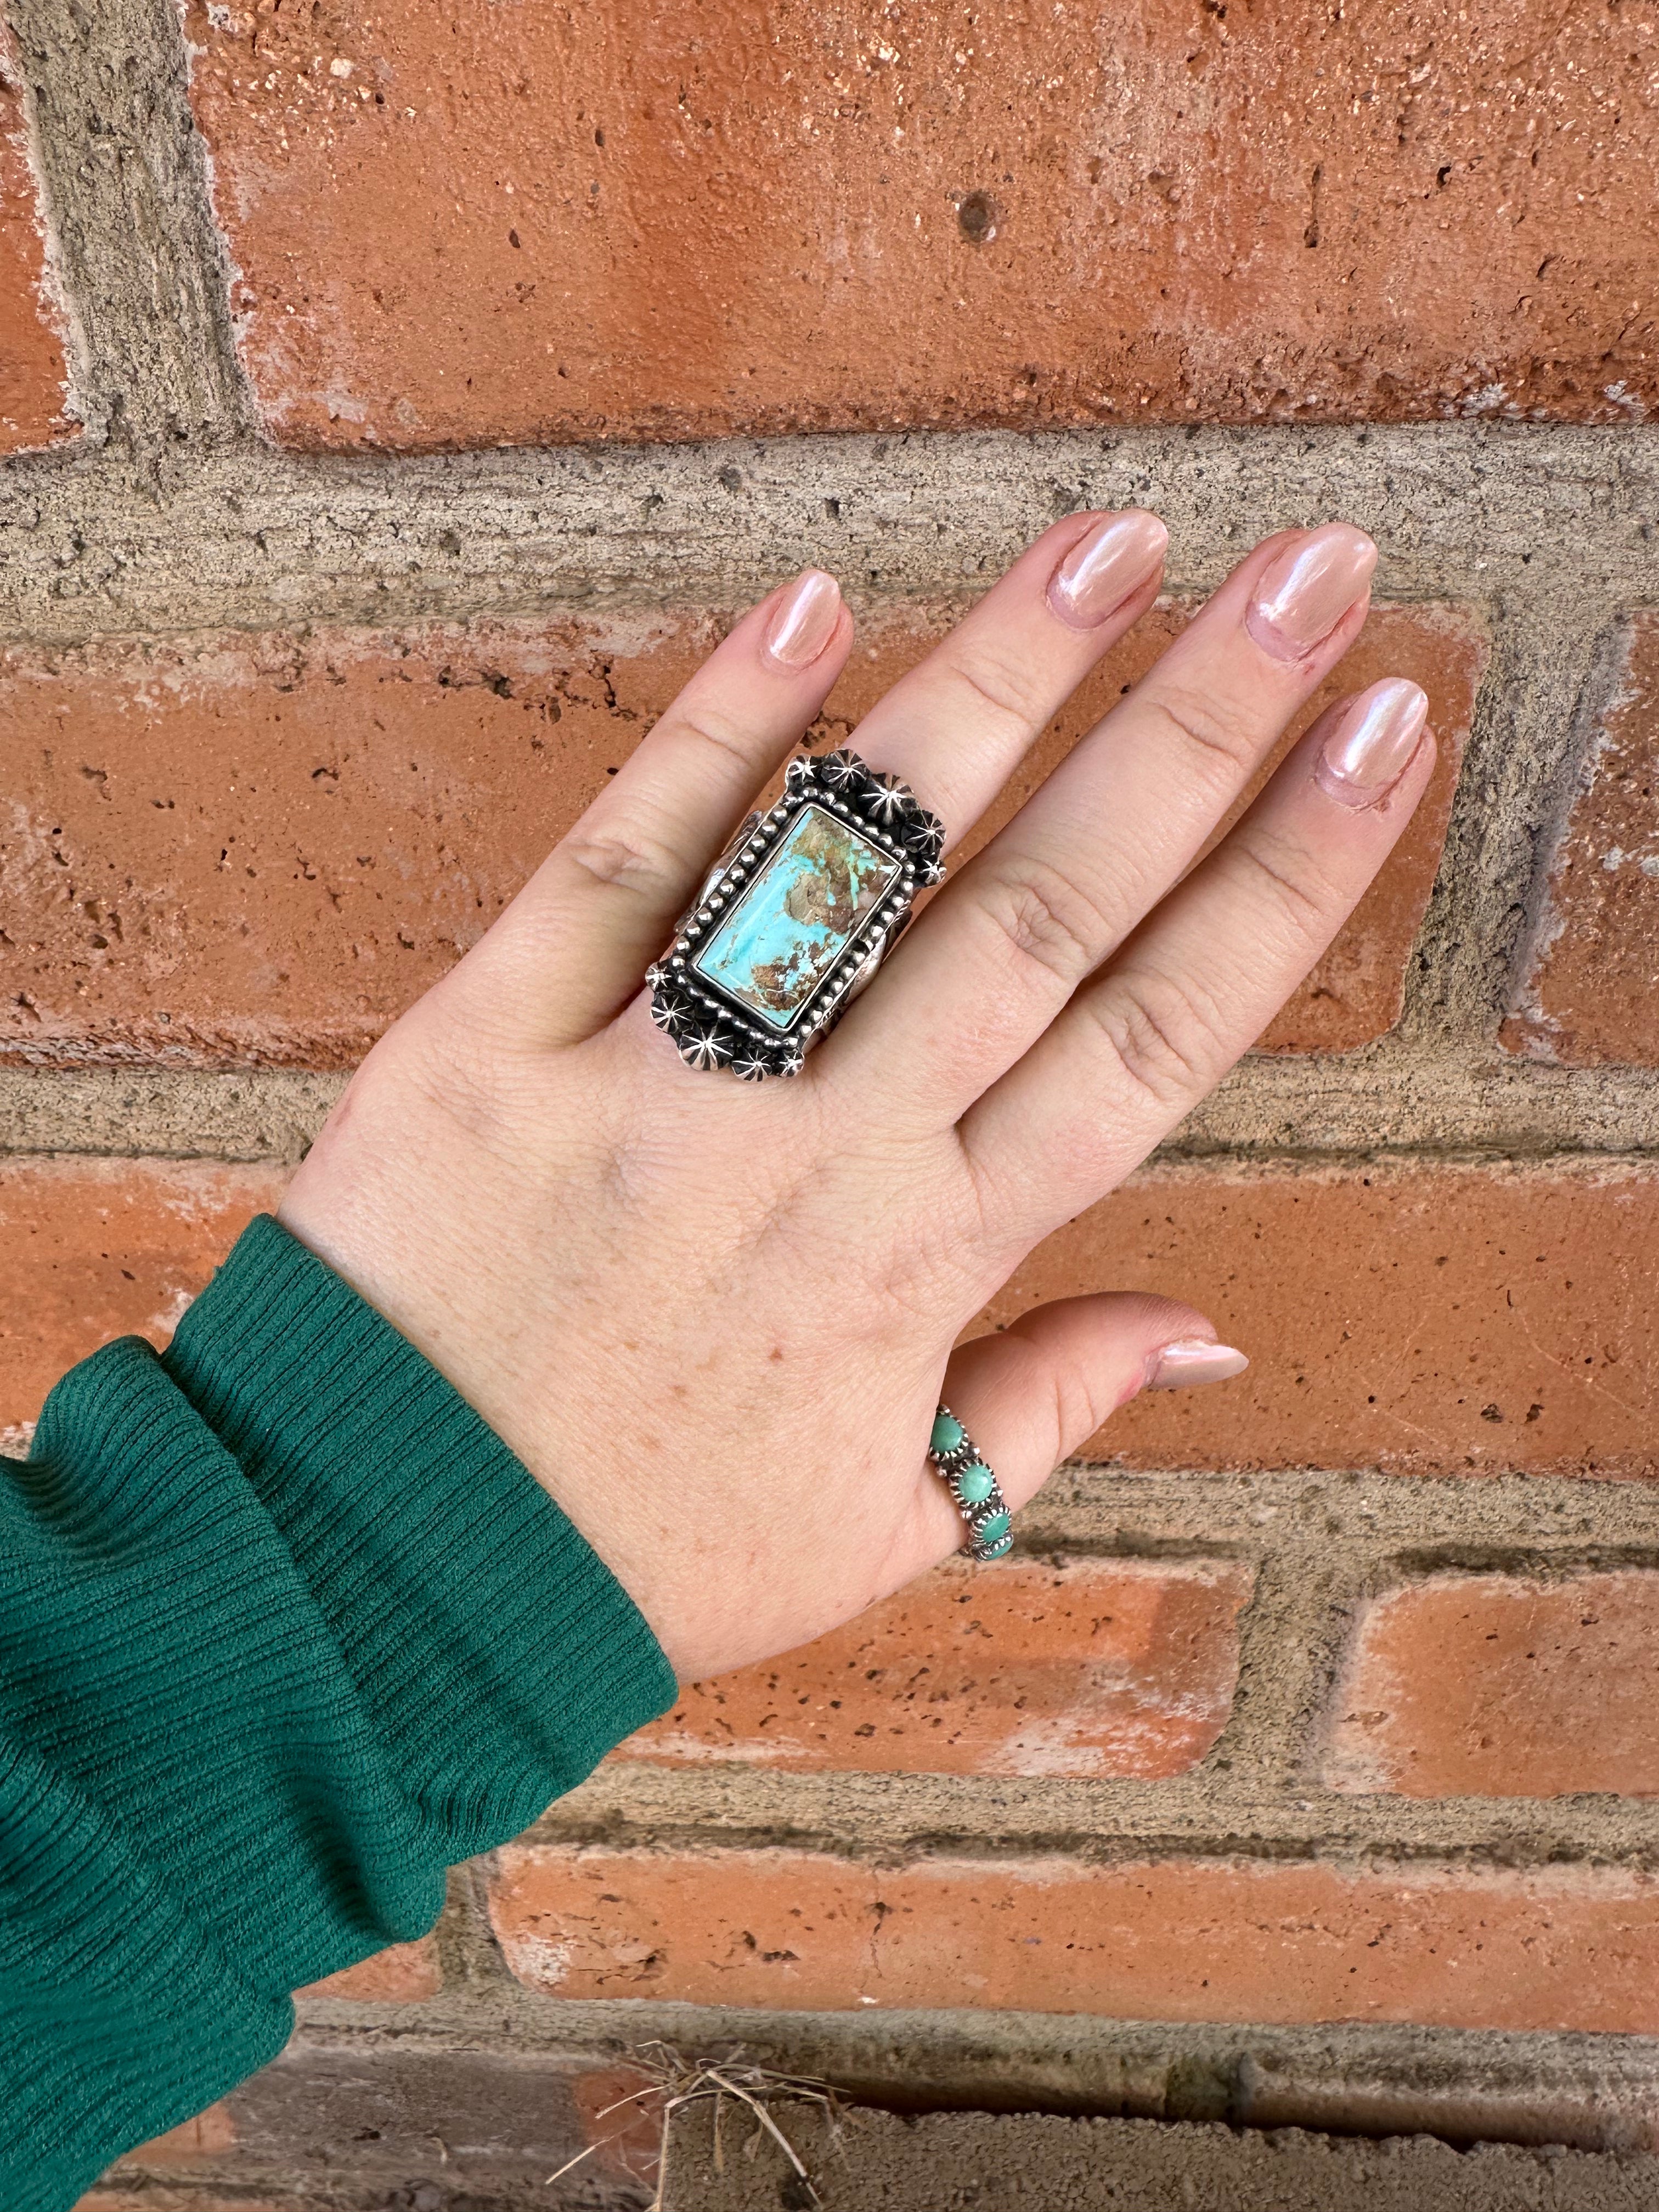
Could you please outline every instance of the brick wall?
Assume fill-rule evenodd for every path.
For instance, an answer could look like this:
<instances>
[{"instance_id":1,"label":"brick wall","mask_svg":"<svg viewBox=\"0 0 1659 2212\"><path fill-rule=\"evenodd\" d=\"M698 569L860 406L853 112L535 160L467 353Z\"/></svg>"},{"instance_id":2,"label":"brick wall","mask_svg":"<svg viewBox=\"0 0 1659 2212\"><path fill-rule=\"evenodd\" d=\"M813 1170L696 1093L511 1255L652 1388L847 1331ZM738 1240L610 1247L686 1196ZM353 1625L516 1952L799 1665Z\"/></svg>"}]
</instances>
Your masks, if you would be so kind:
<instances>
[{"instance_id":1,"label":"brick wall","mask_svg":"<svg viewBox=\"0 0 1659 2212\"><path fill-rule=\"evenodd\" d=\"M1659 1764L1650 1740L1659 1638L1654 1339L1659 1121L1659 459L1652 21L1619 0L1540 32L1525 1L990 8L957 4L551 9L8 0L0 108L0 1433L16 1449L58 1372L123 1329L163 1336L248 1214L270 1204L356 1058L479 933L744 601L810 559L842 576L864 639L824 717L839 733L1043 523L1082 504L1153 504L1173 530L1170 596L1044 741L1052 761L1260 533L1341 514L1380 541L1379 607L1339 684L1401 669L1429 690L1443 766L1414 828L1342 939L1253 1056L1127 1187L1034 1254L994 1310L1103 1283L1189 1296L1255 1356L1241 1385L1137 1405L1049 1486L1000 1576L948 1568L810 1650L699 1686L494 1862L460 1870L437 1934L306 1995L295 2046L213 2113L122 2166L95 2207L559 2202L639 2204L645 2154L605 2116L651 2038L827 2075L872 2100L1571 2143L1607 2155L1659 2146ZM541 2183L588 2140L607 2145L568 2185Z\"/></svg>"}]
</instances>

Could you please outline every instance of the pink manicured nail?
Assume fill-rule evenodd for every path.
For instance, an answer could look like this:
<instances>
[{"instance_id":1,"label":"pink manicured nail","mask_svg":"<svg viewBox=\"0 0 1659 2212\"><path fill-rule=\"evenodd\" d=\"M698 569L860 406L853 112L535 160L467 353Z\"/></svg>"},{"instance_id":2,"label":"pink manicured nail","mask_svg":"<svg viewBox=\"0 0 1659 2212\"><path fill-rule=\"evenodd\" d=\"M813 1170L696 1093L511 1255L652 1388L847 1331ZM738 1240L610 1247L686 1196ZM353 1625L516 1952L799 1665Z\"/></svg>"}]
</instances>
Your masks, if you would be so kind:
<instances>
[{"instance_id":1,"label":"pink manicured nail","mask_svg":"<svg viewBox=\"0 0 1659 2212\"><path fill-rule=\"evenodd\" d=\"M827 647L837 626L842 603L836 580L822 570L807 569L795 581L775 610L764 638L764 650L776 662L791 672L803 669L814 661Z\"/></svg>"},{"instance_id":2,"label":"pink manicured nail","mask_svg":"<svg viewBox=\"0 0 1659 2212\"><path fill-rule=\"evenodd\" d=\"M1139 509L1107 516L1070 550L1051 577L1046 595L1051 610L1071 628L1085 629L1096 627L1161 568L1169 544L1169 531L1158 517Z\"/></svg>"},{"instance_id":3,"label":"pink manicured nail","mask_svg":"<svg viewBox=\"0 0 1659 2212\"><path fill-rule=\"evenodd\" d=\"M1264 650L1279 660L1297 660L1322 641L1366 589L1378 558L1376 544L1363 532L1352 526L1335 522L1312 532L1279 554L1263 574L1245 617L1246 630Z\"/></svg>"},{"instance_id":4,"label":"pink manicured nail","mask_svg":"<svg viewBox=\"0 0 1659 2212\"><path fill-rule=\"evenodd\" d=\"M1146 1389L1171 1389L1218 1382L1237 1376L1249 1365L1248 1357L1235 1348L1204 1339L1177 1340L1158 1349L1148 1357Z\"/></svg>"},{"instance_id":5,"label":"pink manicured nail","mask_svg":"<svg viewBox=\"0 0 1659 2212\"><path fill-rule=\"evenodd\" d=\"M1427 714L1427 696L1419 686L1403 678L1389 678L1373 684L1350 704L1321 749L1314 775L1321 788L1339 802L1356 811L1376 804L1395 785L1418 750Z\"/></svg>"}]
</instances>

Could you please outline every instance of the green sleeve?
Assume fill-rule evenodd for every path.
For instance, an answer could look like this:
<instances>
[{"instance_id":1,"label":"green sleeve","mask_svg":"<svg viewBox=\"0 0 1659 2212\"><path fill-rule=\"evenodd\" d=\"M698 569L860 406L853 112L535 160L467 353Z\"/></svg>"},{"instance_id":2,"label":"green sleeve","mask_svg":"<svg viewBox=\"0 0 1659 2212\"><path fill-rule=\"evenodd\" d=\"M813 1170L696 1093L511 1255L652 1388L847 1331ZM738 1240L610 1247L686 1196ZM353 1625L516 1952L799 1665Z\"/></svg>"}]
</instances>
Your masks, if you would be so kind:
<instances>
[{"instance_id":1,"label":"green sleeve","mask_svg":"<svg viewBox=\"0 0 1659 2212\"><path fill-rule=\"evenodd\" d=\"M0 2202L12 2212L61 2212L124 2150L193 2114L279 2051L293 2027L290 1990L429 1929L441 1909L446 1867L514 1835L675 1694L671 1669L629 1597L526 1471L434 1368L330 1270L265 1217L252 1224L161 1358L136 1338L107 1345L57 1385L26 1462L0 1462Z\"/></svg>"}]
</instances>

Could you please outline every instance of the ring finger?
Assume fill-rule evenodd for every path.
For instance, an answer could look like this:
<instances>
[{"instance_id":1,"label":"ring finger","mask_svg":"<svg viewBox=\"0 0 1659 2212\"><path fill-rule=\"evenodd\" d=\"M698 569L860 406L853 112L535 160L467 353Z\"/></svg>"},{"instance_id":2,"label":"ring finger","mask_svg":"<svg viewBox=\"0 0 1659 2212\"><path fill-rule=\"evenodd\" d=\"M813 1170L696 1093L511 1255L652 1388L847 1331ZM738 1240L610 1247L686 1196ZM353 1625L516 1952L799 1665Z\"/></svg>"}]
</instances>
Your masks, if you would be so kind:
<instances>
[{"instance_id":1,"label":"ring finger","mask_svg":"<svg viewBox=\"0 0 1659 2212\"><path fill-rule=\"evenodd\" d=\"M830 1045L823 1075L864 1089L878 1073L884 1098L902 1116L948 1127L1042 1036L1076 988L1186 872L1291 720L1352 643L1364 619L1376 548L1363 532L1340 523L1271 539L1254 550L1137 688L1084 738L1002 832L940 897Z\"/></svg>"}]
</instances>

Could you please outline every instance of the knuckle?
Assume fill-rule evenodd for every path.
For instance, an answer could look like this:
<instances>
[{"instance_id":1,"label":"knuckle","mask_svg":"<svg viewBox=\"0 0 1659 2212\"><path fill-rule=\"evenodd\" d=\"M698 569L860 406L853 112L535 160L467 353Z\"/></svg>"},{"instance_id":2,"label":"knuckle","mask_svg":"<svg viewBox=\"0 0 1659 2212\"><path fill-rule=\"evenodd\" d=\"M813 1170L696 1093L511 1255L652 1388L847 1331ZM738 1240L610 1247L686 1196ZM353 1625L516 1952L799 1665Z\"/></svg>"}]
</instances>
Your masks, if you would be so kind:
<instances>
[{"instance_id":1,"label":"knuckle","mask_svg":"<svg viewBox=\"0 0 1659 2212\"><path fill-rule=\"evenodd\" d=\"M1205 695L1164 679L1148 690L1142 704L1193 761L1200 773L1217 781L1229 793L1256 765L1258 744L1249 727L1222 711Z\"/></svg>"},{"instance_id":2,"label":"knuckle","mask_svg":"<svg viewBox=\"0 0 1659 2212\"><path fill-rule=\"evenodd\" d=\"M998 874L982 898L982 911L1012 954L1018 969L1039 970L1044 979L1058 979L1069 993L1097 963L1114 939L1111 925L1095 901L1060 869L1030 860Z\"/></svg>"},{"instance_id":3,"label":"knuckle","mask_svg":"<svg viewBox=\"0 0 1659 2212\"><path fill-rule=\"evenodd\" d=\"M1050 1466L1057 1463L1103 1427L1116 1402L1108 1403L1098 1386L1102 1378L1083 1358L1058 1352L1050 1343L1034 1342L1018 1322L1004 1335L1003 1343L1012 1371L1009 1379L1019 1401L1036 1408L1046 1405L1052 1437L1048 1454Z\"/></svg>"},{"instance_id":4,"label":"knuckle","mask_svg":"<svg viewBox=\"0 0 1659 2212\"><path fill-rule=\"evenodd\" d=\"M600 885L641 896L658 898L683 882L684 865L671 847L651 836L641 823L631 823L585 830L580 824L568 835L560 849L568 863Z\"/></svg>"},{"instance_id":5,"label":"knuckle","mask_svg":"<svg viewBox=\"0 0 1659 2212\"><path fill-rule=\"evenodd\" d=\"M1248 838L1239 841L1235 859L1249 876L1257 890L1289 925L1297 939L1323 939L1328 932L1333 908L1339 902L1335 887L1319 874L1304 852L1275 852L1261 838Z\"/></svg>"},{"instance_id":6,"label":"knuckle","mask_svg":"<svg viewBox=\"0 0 1659 2212\"><path fill-rule=\"evenodd\" d=\"M1025 730L1046 721L1050 708L1036 675L988 649L984 644L959 642L951 662L956 677L981 708L988 708L996 716Z\"/></svg>"},{"instance_id":7,"label":"knuckle","mask_svg":"<svg viewBox=\"0 0 1659 2212\"><path fill-rule=\"evenodd\" d=\"M1056 1462L1075 1450L1103 1427L1115 1407L1104 1403L1095 1389L1096 1378L1079 1360L1069 1359L1056 1363L1051 1370L1050 1387L1055 1435L1054 1455Z\"/></svg>"},{"instance_id":8,"label":"knuckle","mask_svg":"<svg viewBox=\"0 0 1659 2212\"><path fill-rule=\"evenodd\" d=\"M677 739L689 741L720 756L726 761L738 765L747 778L754 778L757 765L755 744L741 726L721 714L711 701L705 700L680 707L673 714L669 729Z\"/></svg>"},{"instance_id":9,"label":"knuckle","mask_svg":"<svg viewBox=\"0 0 1659 2212\"><path fill-rule=\"evenodd\" d=\"M1224 1060L1215 1013L1175 979L1144 971L1117 975L1091 1000L1090 1008L1117 1064L1137 1090L1165 1109L1206 1091Z\"/></svg>"}]
</instances>

